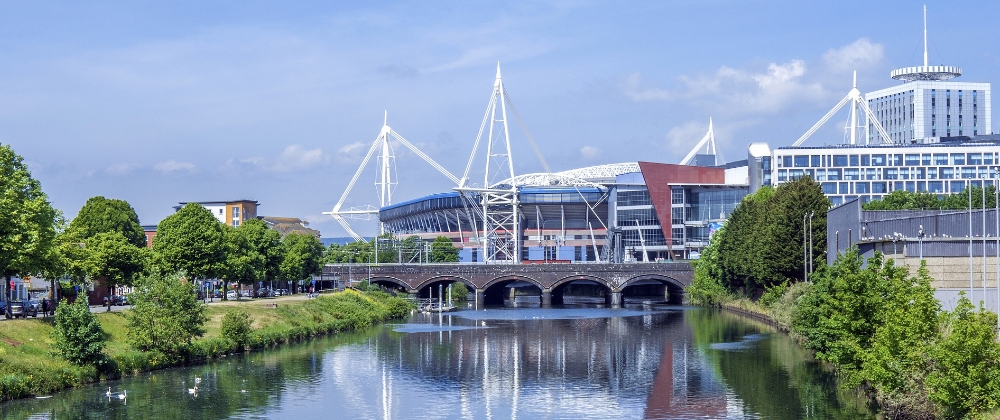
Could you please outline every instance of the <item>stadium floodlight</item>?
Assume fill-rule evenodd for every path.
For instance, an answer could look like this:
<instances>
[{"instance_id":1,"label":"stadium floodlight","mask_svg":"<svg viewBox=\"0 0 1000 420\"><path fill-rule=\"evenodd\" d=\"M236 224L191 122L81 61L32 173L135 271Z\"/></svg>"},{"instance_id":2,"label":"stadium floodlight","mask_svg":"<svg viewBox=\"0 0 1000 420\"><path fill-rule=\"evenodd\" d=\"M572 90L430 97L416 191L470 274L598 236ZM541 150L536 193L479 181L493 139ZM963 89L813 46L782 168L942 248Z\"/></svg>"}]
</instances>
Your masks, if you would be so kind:
<instances>
[{"instance_id":1,"label":"stadium floodlight","mask_svg":"<svg viewBox=\"0 0 1000 420\"><path fill-rule=\"evenodd\" d=\"M369 220L373 217L377 217L379 209L391 204L393 191L398 183L396 173L395 157L389 140L393 139L409 149L441 173L457 184L460 180L388 126L386 112L383 126L339 200L331 211L322 213L331 215L355 240L360 241L364 239L352 229L345 218L349 218ZM378 159L379 168L375 183L379 193L379 208L368 205L360 208L352 208L342 211L342 206L374 154L380 150ZM379 233L385 233L385 226L380 221L379 226Z\"/></svg>"}]
</instances>

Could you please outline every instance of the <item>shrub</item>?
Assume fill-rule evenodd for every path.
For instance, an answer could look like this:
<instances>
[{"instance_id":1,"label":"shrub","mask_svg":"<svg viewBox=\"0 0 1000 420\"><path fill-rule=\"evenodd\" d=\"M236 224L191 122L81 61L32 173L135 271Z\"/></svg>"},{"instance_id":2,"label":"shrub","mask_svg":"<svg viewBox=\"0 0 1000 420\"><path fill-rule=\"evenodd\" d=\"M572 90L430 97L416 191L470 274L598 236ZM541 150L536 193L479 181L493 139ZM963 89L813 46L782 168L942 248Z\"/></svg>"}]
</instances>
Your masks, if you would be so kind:
<instances>
[{"instance_id":1,"label":"shrub","mask_svg":"<svg viewBox=\"0 0 1000 420\"><path fill-rule=\"evenodd\" d=\"M241 309L237 309L226 313L223 317L221 323L221 333L223 337L233 342L240 349L245 348L249 344L250 334L252 330L252 320L247 312Z\"/></svg>"},{"instance_id":2,"label":"shrub","mask_svg":"<svg viewBox=\"0 0 1000 420\"><path fill-rule=\"evenodd\" d=\"M467 287L464 283L460 282L453 282L449 287L453 301L463 302L468 300L469 291Z\"/></svg>"},{"instance_id":3,"label":"shrub","mask_svg":"<svg viewBox=\"0 0 1000 420\"><path fill-rule=\"evenodd\" d=\"M995 340L997 323L995 314L987 311L981 307L976 311L964 292L954 311L943 315L942 326L943 336L931 352L934 368L926 380L930 393L930 398L943 407L948 418L958 418L998 407L1000 392L1000 345Z\"/></svg>"},{"instance_id":4,"label":"shrub","mask_svg":"<svg viewBox=\"0 0 1000 420\"><path fill-rule=\"evenodd\" d=\"M77 365L98 364L104 357L102 352L105 345L105 337L97 318L89 309L84 299L79 299L73 304L69 304L65 300L58 306L55 316L55 324L51 333L56 351L61 357L72 363Z\"/></svg>"},{"instance_id":5,"label":"shrub","mask_svg":"<svg viewBox=\"0 0 1000 420\"><path fill-rule=\"evenodd\" d=\"M759 299L759 304L766 308L772 308L785 293L788 288L788 282L784 282L779 284L768 287L765 287L765 291Z\"/></svg>"},{"instance_id":6,"label":"shrub","mask_svg":"<svg viewBox=\"0 0 1000 420\"><path fill-rule=\"evenodd\" d=\"M155 272L140 279L134 293L130 297L133 308L128 314L127 332L129 341L136 349L144 351L155 350L169 358L179 356L190 343L193 338L203 335L205 331L202 325L206 322L205 307L197 298L193 283L181 280L177 275L167 276Z\"/></svg>"}]
</instances>

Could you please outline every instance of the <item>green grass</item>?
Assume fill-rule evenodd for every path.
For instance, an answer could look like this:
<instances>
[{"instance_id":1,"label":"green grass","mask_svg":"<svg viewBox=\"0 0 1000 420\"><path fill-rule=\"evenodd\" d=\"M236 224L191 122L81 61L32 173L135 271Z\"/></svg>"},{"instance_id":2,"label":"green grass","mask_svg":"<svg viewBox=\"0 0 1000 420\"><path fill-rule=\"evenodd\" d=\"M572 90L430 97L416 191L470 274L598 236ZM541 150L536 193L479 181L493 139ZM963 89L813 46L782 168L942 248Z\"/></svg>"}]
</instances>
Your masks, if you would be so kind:
<instances>
[{"instance_id":1,"label":"green grass","mask_svg":"<svg viewBox=\"0 0 1000 420\"><path fill-rule=\"evenodd\" d=\"M317 335L366 328L383 321L404 316L411 310L411 306L401 299L379 292L359 293L351 290L307 300L260 300L221 305L209 305L207 312L206 334L193 342L185 354L168 357L161 354L134 350L127 342L127 318L124 312L98 313L98 318L108 339L104 353L108 356L108 362L100 368L75 366L55 356L51 335L53 317L0 322L0 401L36 395L47 395L62 389L85 383L131 375L145 371L183 364L196 363L228 353L270 347ZM249 349L242 349L220 336L221 319L227 312L242 308L253 320L254 330L251 334ZM276 308L266 308L264 302L278 304Z\"/></svg>"}]
</instances>

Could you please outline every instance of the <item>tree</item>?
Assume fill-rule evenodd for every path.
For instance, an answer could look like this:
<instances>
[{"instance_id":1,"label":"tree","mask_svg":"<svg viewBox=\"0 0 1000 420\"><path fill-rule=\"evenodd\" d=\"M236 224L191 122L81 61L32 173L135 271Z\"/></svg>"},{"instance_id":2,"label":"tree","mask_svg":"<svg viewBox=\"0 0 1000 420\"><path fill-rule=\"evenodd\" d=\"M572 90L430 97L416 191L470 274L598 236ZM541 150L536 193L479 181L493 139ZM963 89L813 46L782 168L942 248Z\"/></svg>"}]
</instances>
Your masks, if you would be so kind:
<instances>
[{"instance_id":1,"label":"tree","mask_svg":"<svg viewBox=\"0 0 1000 420\"><path fill-rule=\"evenodd\" d=\"M324 251L324 263L368 263L373 262L374 247L371 242L365 241L355 241L342 246L338 244L332 244Z\"/></svg>"},{"instance_id":2,"label":"tree","mask_svg":"<svg viewBox=\"0 0 1000 420\"><path fill-rule=\"evenodd\" d=\"M439 236L431 243L430 262L458 262L459 260L458 255L459 251L453 244L451 240L443 236Z\"/></svg>"},{"instance_id":3,"label":"tree","mask_svg":"<svg viewBox=\"0 0 1000 420\"><path fill-rule=\"evenodd\" d=\"M280 233L267 227L264 221L257 219L252 219L246 221L237 228L225 227L226 265L220 273L220 278L228 282L234 281L244 284L253 285L258 282L273 279L278 275L283 252Z\"/></svg>"},{"instance_id":4,"label":"tree","mask_svg":"<svg viewBox=\"0 0 1000 420\"><path fill-rule=\"evenodd\" d=\"M217 277L226 261L224 228L210 211L195 203L189 203L182 208L159 223L153 245L157 264L167 272L183 271L193 279L204 279Z\"/></svg>"},{"instance_id":5,"label":"tree","mask_svg":"<svg viewBox=\"0 0 1000 420\"><path fill-rule=\"evenodd\" d=\"M223 316L221 324L221 333L222 337L233 342L236 347L241 349L246 347L249 343L253 320L245 310L241 309L237 309L229 311Z\"/></svg>"},{"instance_id":6,"label":"tree","mask_svg":"<svg viewBox=\"0 0 1000 420\"><path fill-rule=\"evenodd\" d=\"M98 233L86 240L85 253L85 270L91 279L100 279L105 283L110 296L115 287L120 286L131 285L135 276L145 271L147 267L147 248L134 246L124 235L115 231L103 233ZM108 311L112 308L109 304Z\"/></svg>"},{"instance_id":7,"label":"tree","mask_svg":"<svg viewBox=\"0 0 1000 420\"><path fill-rule=\"evenodd\" d=\"M281 276L284 280L293 281L302 280L320 272L320 264L323 254L323 247L319 239L312 235L296 233L290 233L284 237L282 241L285 254L280 265L280 270Z\"/></svg>"},{"instance_id":8,"label":"tree","mask_svg":"<svg viewBox=\"0 0 1000 420\"><path fill-rule=\"evenodd\" d=\"M169 356L179 355L190 343L193 338L200 337L205 333L204 324L207 318L205 305L198 300L194 283L183 280L176 274L164 275L157 270L148 275L140 278L137 282L135 290L130 297L133 308L126 313L128 341L136 348L143 351L157 351Z\"/></svg>"},{"instance_id":9,"label":"tree","mask_svg":"<svg viewBox=\"0 0 1000 420\"><path fill-rule=\"evenodd\" d=\"M118 199L109 199L102 196L97 196L89 198L77 215L71 222L67 230L69 235L83 241L101 233L118 232L125 238L127 242L137 247L146 247L146 237L135 211L128 202Z\"/></svg>"},{"instance_id":10,"label":"tree","mask_svg":"<svg viewBox=\"0 0 1000 420\"><path fill-rule=\"evenodd\" d=\"M980 307L977 312L963 292L955 310L942 316L943 336L940 341L930 352L934 360L935 368L927 378L927 384L930 389L930 397L944 408L947 418L965 418L969 415L997 408L1000 403L1000 344L996 343L997 320L996 315Z\"/></svg>"},{"instance_id":11,"label":"tree","mask_svg":"<svg viewBox=\"0 0 1000 420\"><path fill-rule=\"evenodd\" d=\"M56 231L57 212L50 204L38 181L33 179L21 156L17 155L9 146L0 145L0 274L5 280L5 289L12 276L40 273L49 268Z\"/></svg>"},{"instance_id":12,"label":"tree","mask_svg":"<svg viewBox=\"0 0 1000 420\"><path fill-rule=\"evenodd\" d=\"M78 299L72 305L65 301L56 308L54 328L51 332L54 343L54 347L60 356L70 362L78 365L95 364L102 360L105 341L104 333L95 315L90 310L84 299Z\"/></svg>"}]
</instances>

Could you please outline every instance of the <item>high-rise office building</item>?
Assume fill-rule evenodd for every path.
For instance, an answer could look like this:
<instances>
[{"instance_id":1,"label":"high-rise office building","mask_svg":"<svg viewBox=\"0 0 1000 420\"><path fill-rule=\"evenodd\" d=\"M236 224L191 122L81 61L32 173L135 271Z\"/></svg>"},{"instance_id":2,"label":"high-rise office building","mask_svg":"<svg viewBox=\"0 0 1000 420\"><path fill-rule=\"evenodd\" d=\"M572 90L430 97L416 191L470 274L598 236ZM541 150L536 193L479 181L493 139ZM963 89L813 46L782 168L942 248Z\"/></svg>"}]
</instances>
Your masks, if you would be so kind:
<instances>
[{"instance_id":1,"label":"high-rise office building","mask_svg":"<svg viewBox=\"0 0 1000 420\"><path fill-rule=\"evenodd\" d=\"M928 64L926 14L926 6L924 12L924 44L923 65L899 68L891 72L891 78L904 82L902 84L864 94L864 98L893 143L911 143L930 138L953 137L971 137L991 134L991 88L989 82L954 82L949 80L961 75L962 71L960 67L941 65L932 66ZM879 134L869 129L870 142Z\"/></svg>"}]
</instances>

